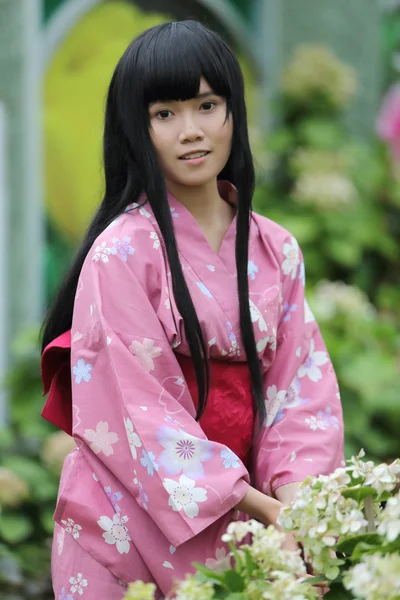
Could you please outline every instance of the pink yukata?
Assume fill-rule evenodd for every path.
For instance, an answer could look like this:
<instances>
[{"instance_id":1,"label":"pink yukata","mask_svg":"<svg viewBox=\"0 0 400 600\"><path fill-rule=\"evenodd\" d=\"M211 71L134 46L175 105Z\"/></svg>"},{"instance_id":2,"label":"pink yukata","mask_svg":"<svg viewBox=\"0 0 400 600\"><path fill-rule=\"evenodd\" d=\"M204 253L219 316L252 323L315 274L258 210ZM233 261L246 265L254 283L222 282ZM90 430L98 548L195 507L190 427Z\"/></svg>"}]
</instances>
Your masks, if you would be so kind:
<instances>
[{"instance_id":1,"label":"pink yukata","mask_svg":"<svg viewBox=\"0 0 400 600\"><path fill-rule=\"evenodd\" d=\"M121 600L126 583L139 579L157 584L157 598L165 597L177 579L194 570L193 561L216 567L226 559L227 549L220 539L229 522L240 515L234 508L247 492L249 483L271 496L282 485L304 480L308 476L331 472L343 462L343 422L337 379L315 320L304 296L304 267L298 243L285 229L268 219L252 213L248 269L251 314L264 383L267 419L257 437L257 418L252 423L254 435L246 465L232 450L235 438L241 435L241 420L230 422L231 446L208 438L195 418L195 406L178 357L190 355L182 321L173 296L171 275L157 224L149 205L135 205L114 221L97 239L84 262L77 289L71 334L72 428L77 447L65 460L56 511L52 564L54 591L57 600ZM171 195L169 199L182 266L209 351L211 361L246 362L241 342L235 258L236 217L227 231L218 255L212 250L191 213ZM235 189L226 182L219 183L220 192L227 201L235 203ZM229 414L230 398L225 396L225 412Z\"/></svg>"}]
</instances>

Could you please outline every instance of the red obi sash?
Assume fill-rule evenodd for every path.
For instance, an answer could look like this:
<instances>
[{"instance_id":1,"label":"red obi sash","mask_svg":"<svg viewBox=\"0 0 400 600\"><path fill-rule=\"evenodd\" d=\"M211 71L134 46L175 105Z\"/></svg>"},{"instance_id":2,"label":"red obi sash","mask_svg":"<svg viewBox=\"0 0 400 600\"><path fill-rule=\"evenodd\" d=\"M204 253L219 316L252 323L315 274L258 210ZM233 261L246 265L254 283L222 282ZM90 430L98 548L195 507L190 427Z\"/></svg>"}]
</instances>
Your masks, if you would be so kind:
<instances>
[{"instance_id":1,"label":"red obi sash","mask_svg":"<svg viewBox=\"0 0 400 600\"><path fill-rule=\"evenodd\" d=\"M253 426L253 403L251 389L251 377L246 363L229 362L210 360L210 389L206 409L199 422L209 440L225 444L247 465L252 440ZM70 352L71 346L71 332L67 331L49 344L42 353L41 370L44 391L43 395L49 394L41 414L47 420L72 436L72 406ZM191 358L176 354L178 360L196 408L198 404L195 372Z\"/></svg>"}]
</instances>

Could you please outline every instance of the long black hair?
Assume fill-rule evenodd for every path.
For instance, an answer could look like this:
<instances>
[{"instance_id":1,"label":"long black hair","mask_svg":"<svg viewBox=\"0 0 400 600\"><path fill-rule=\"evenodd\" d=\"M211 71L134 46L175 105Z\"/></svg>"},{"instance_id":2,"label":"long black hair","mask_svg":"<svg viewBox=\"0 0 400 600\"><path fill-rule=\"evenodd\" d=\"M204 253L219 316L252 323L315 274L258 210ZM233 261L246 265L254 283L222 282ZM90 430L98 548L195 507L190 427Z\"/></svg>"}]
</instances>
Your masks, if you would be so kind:
<instances>
[{"instance_id":1,"label":"long black hair","mask_svg":"<svg viewBox=\"0 0 400 600\"><path fill-rule=\"evenodd\" d=\"M104 155L105 191L103 200L89 228L73 262L47 315L42 328L42 350L58 336L71 328L74 302L79 277L85 258L96 239L110 223L144 192L161 231L172 276L173 290L177 306L182 318L195 369L199 398L197 420L204 413L209 387L209 371L206 345L195 309L181 267L167 195L166 186L149 133L150 125L148 111L149 104L158 101L191 99L197 95L202 76L215 92L227 101L227 116L233 116L233 133L231 151L228 161L218 178L230 181L237 189L237 212L236 257L241 335L251 375L254 404L262 424L265 415L262 380L249 306L248 270L248 249L252 199L255 182L254 168L248 136L243 76L238 62L229 47L219 36L196 21L189 20L161 24L145 31L130 44L117 64L109 86L106 106L103 151Z\"/></svg>"}]
</instances>

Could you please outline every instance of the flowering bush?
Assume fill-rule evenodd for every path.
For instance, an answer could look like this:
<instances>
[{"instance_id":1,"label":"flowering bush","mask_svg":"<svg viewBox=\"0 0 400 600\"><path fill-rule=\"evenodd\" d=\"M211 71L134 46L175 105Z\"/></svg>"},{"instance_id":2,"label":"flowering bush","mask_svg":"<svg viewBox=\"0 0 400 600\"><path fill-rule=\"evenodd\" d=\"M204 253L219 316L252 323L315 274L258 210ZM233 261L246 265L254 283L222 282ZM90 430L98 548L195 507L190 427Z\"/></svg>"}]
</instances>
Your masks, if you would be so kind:
<instances>
[{"instance_id":1,"label":"flowering bush","mask_svg":"<svg viewBox=\"0 0 400 600\"><path fill-rule=\"evenodd\" d=\"M232 522L221 540L229 544L231 561L222 572L197 564L197 574L187 576L183 582L178 582L167 597L176 600L210 600L214 599L245 600L315 600L319 597L316 583L329 580L330 590L326 597L331 600L400 600L400 491L392 495L400 479L400 458L388 465L362 460L365 452L361 451L359 455L350 459L347 467L340 468L328 476L310 477L302 485L291 505L282 509L279 521L284 531L294 532L303 549L304 558L322 577L309 577L301 553L282 549L285 534L270 526L266 528L257 521ZM124 600L153 600L155 585L136 582L129 587ZM244 542L251 536L251 543Z\"/></svg>"}]
</instances>

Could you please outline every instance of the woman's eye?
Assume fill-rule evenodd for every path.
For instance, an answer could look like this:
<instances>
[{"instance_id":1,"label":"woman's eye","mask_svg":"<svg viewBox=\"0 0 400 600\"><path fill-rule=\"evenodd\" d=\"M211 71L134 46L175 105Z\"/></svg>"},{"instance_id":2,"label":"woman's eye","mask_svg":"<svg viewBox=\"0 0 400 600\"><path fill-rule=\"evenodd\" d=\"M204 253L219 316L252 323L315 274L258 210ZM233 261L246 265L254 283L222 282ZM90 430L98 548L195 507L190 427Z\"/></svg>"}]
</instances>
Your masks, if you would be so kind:
<instances>
[{"instance_id":1,"label":"woman's eye","mask_svg":"<svg viewBox=\"0 0 400 600\"><path fill-rule=\"evenodd\" d=\"M160 111L159 111L156 116L162 120L166 120L171 113L172 115L171 111L165 109Z\"/></svg>"},{"instance_id":2,"label":"woman's eye","mask_svg":"<svg viewBox=\"0 0 400 600\"><path fill-rule=\"evenodd\" d=\"M203 109L207 112L208 112L214 108L217 104L217 103L212 101L208 101L204 103L203 103L201 107Z\"/></svg>"}]
</instances>

